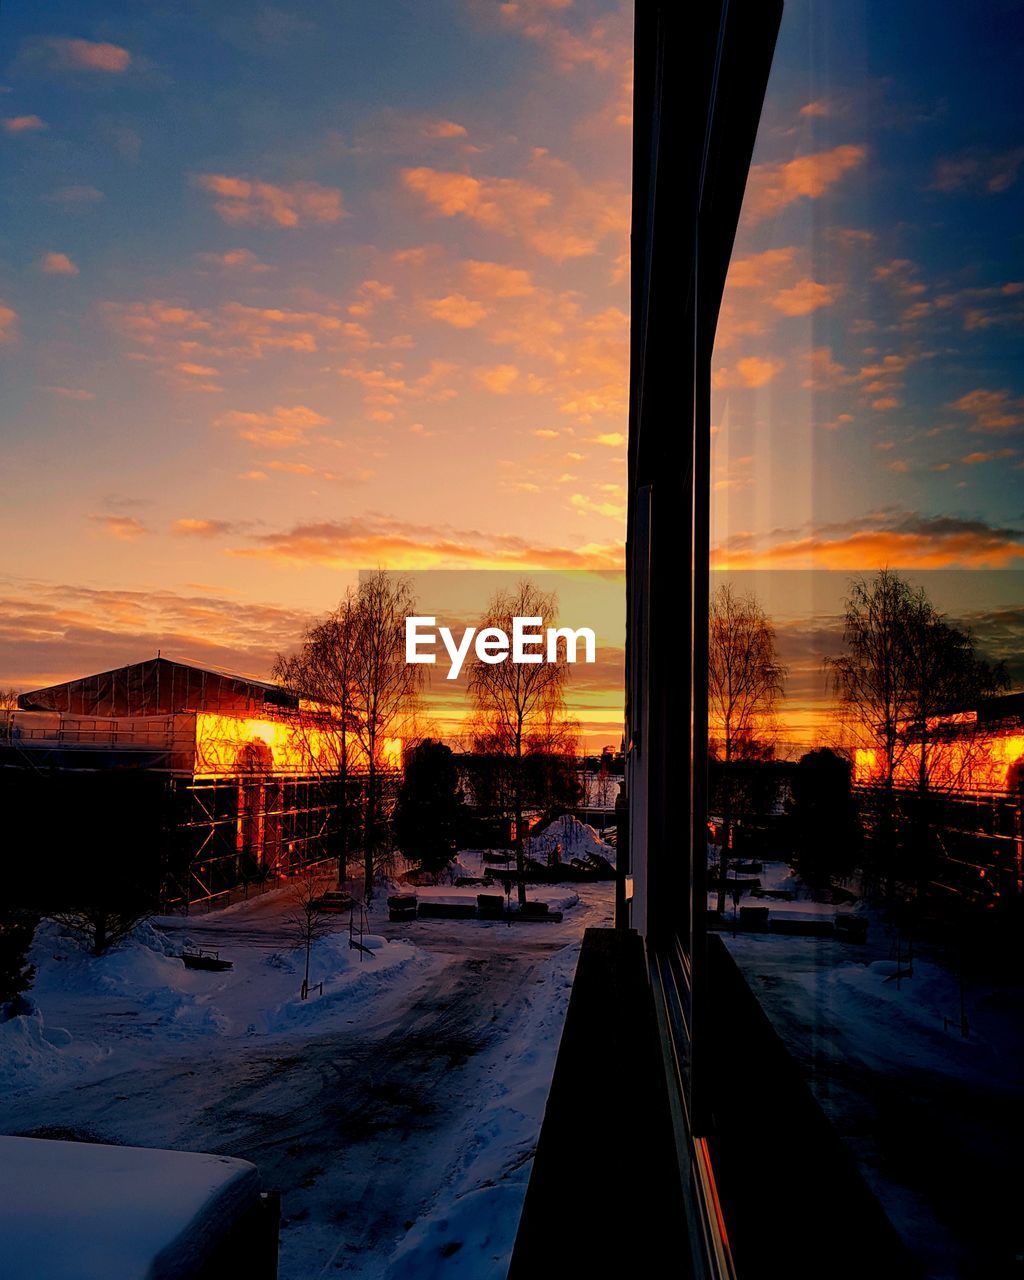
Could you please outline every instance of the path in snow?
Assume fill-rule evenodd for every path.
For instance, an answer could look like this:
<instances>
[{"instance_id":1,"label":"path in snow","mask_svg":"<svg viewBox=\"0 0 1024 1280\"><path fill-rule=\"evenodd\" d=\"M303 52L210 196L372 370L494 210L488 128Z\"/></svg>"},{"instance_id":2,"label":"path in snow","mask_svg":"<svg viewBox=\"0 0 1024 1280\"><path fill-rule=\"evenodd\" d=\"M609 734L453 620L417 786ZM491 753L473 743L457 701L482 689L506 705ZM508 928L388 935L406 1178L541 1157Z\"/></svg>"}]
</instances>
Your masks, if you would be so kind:
<instances>
[{"instance_id":1,"label":"path in snow","mask_svg":"<svg viewBox=\"0 0 1024 1280\"><path fill-rule=\"evenodd\" d=\"M336 1018L328 1031L306 1024L280 1037L204 1039L125 1056L79 1080L0 1103L0 1129L223 1153L254 1161L266 1182L283 1193L281 1280L312 1280L319 1275L342 1274L369 1280L386 1274L386 1261L413 1223L431 1211L476 1141L475 1114L493 1095L502 1062L513 1054L534 1001L565 1000L565 992L544 986L553 956L578 945L584 926L610 922L611 885L592 885L561 924L516 925L482 922L420 921L395 925L374 918L373 931L395 940L407 938L433 958L407 981L355 1010L350 1023ZM168 926L227 954L276 948L282 942L281 905L268 897L225 912ZM546 1090L557 1042L557 1024L545 1053L530 1055L530 1067ZM497 1236L510 1242L514 1224L504 1223Z\"/></svg>"}]
</instances>

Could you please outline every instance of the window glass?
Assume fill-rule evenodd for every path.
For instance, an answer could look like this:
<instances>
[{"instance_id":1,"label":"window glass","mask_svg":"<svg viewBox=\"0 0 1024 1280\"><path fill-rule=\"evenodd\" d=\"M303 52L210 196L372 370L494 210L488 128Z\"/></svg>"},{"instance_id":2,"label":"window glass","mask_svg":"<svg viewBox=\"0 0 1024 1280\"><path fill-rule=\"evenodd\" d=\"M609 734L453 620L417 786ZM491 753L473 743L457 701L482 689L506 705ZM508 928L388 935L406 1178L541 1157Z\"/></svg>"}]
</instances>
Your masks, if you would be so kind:
<instances>
[{"instance_id":1,"label":"window glass","mask_svg":"<svg viewBox=\"0 0 1024 1280\"><path fill-rule=\"evenodd\" d=\"M898 1229L930 1275L1002 1274L1019 1254L1007 1142L1020 1117L1021 776L1024 765L1022 442L1024 379L1018 358L1024 298L1021 228L1024 107L1018 87L1024 28L1019 6L787 2L723 306L713 369L709 915Z\"/></svg>"}]
</instances>

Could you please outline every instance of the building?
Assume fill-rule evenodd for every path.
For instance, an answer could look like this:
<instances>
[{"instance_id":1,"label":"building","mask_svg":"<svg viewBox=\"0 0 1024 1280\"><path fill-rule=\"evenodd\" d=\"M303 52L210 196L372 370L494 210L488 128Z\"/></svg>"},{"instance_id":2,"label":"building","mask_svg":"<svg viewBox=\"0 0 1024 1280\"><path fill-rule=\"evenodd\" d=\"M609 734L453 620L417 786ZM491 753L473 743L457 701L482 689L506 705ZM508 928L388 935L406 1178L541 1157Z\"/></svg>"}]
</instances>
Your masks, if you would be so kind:
<instances>
[{"instance_id":1,"label":"building","mask_svg":"<svg viewBox=\"0 0 1024 1280\"><path fill-rule=\"evenodd\" d=\"M924 726L907 725L897 736L893 750L893 792L896 808L911 820L927 805L927 822L939 837L929 887L941 896L952 895L977 905L1009 904L1022 894L1024 770L1024 693L984 699L977 706L930 718ZM887 770L884 750L872 744L853 749L854 785L867 792L875 791L884 783Z\"/></svg>"},{"instance_id":2,"label":"building","mask_svg":"<svg viewBox=\"0 0 1024 1280\"><path fill-rule=\"evenodd\" d=\"M21 694L18 708L8 712L0 742L0 766L33 774L126 770L143 771L158 781L167 803L165 866L161 895L165 909L213 898L241 884L273 877L338 855L341 836L340 775L343 760L354 776L360 771L352 736L330 709L314 707L278 685L189 663L159 657Z\"/></svg>"}]
</instances>

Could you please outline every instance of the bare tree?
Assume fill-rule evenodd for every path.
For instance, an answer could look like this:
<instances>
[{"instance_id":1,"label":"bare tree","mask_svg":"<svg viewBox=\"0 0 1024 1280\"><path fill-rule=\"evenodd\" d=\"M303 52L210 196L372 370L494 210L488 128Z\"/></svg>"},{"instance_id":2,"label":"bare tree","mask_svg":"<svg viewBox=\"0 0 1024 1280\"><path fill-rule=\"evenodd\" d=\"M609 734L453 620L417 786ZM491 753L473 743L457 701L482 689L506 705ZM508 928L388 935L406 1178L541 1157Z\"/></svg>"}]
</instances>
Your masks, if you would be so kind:
<instances>
[{"instance_id":1,"label":"bare tree","mask_svg":"<svg viewBox=\"0 0 1024 1280\"><path fill-rule=\"evenodd\" d=\"M488 663L476 658L469 669L468 687L475 709L479 731L478 746L505 758L509 762L510 798L514 828L513 837L520 906L526 902L523 830L526 781L524 758L531 748L543 749L571 737L571 727L564 719L564 697L568 668L564 657L558 661L523 664L506 661ZM558 603L553 593L544 593L526 579L513 589L496 592L478 628L497 628L511 635L514 618L540 618L544 626L554 626Z\"/></svg>"},{"instance_id":2,"label":"bare tree","mask_svg":"<svg viewBox=\"0 0 1024 1280\"><path fill-rule=\"evenodd\" d=\"M724 912L727 868L732 838L732 778L730 770L734 761L763 754L758 745L772 731L774 710L784 691L786 668L778 662L774 627L755 596L737 594L727 582L716 589L709 603L709 646L708 681L709 729L712 740L720 743L725 768L723 777L724 797L723 830L719 866L718 910Z\"/></svg>"},{"instance_id":3,"label":"bare tree","mask_svg":"<svg viewBox=\"0 0 1024 1280\"><path fill-rule=\"evenodd\" d=\"M20 691L12 687L2 687L0 691L0 741L8 741L12 736L13 720L12 715L14 711L18 709L18 699Z\"/></svg>"},{"instance_id":4,"label":"bare tree","mask_svg":"<svg viewBox=\"0 0 1024 1280\"><path fill-rule=\"evenodd\" d=\"M833 689L841 702L848 734L872 763L868 776L878 802L878 837L887 856L895 850L898 818L896 792L913 796L913 841L917 878L924 874L933 834L932 800L935 792L952 792L969 785L983 737L967 712L1008 684L1004 666L988 664L977 652L971 634L945 619L935 608L922 587L915 588L892 570L884 569L871 580L857 579L851 585L844 616L843 653L826 661Z\"/></svg>"},{"instance_id":5,"label":"bare tree","mask_svg":"<svg viewBox=\"0 0 1024 1280\"><path fill-rule=\"evenodd\" d=\"M334 611L309 626L297 654L278 656L274 668L274 677L306 702L300 721L300 731L309 740L307 753L312 767L319 771L324 788L332 793L337 815L338 887L342 887L346 879L351 819L349 790L350 750L354 716L357 609L354 594L350 589Z\"/></svg>"},{"instance_id":6,"label":"bare tree","mask_svg":"<svg viewBox=\"0 0 1024 1280\"><path fill-rule=\"evenodd\" d=\"M422 678L422 667L405 660L405 617L415 614L415 602L409 580L378 570L361 581L355 597L352 675L353 702L355 731L364 756L367 780L365 818L363 827L364 897L369 902L373 892L375 861L383 839L381 780L388 767L385 747L411 713Z\"/></svg>"},{"instance_id":7,"label":"bare tree","mask_svg":"<svg viewBox=\"0 0 1024 1280\"><path fill-rule=\"evenodd\" d=\"M319 875L314 868L306 867L295 882L292 891L292 907L286 918L287 927L296 944L304 948L305 961L303 982L300 993L301 1000L307 998L310 986L310 962L313 945L332 931L333 925L331 919L320 910L320 899L325 883L323 877Z\"/></svg>"}]
</instances>

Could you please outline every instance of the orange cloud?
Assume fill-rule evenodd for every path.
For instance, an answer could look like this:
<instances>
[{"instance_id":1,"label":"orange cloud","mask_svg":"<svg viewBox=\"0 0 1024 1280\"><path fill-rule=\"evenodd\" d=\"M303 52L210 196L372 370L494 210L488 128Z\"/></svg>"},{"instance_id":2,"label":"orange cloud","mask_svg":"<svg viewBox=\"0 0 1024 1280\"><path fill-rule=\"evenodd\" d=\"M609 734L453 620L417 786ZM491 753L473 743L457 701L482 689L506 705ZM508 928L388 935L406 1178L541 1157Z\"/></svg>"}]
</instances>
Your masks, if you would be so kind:
<instances>
[{"instance_id":1,"label":"orange cloud","mask_svg":"<svg viewBox=\"0 0 1024 1280\"><path fill-rule=\"evenodd\" d=\"M983 464L995 460L1001 460L1015 457L1017 451L1011 447L998 450L988 451L975 451L959 459L961 463L968 466Z\"/></svg>"},{"instance_id":2,"label":"orange cloud","mask_svg":"<svg viewBox=\"0 0 1024 1280\"><path fill-rule=\"evenodd\" d=\"M800 199L819 199L847 173L863 164L868 154L865 146L845 144L827 151L796 157L790 161L755 165L751 168L744 205L744 217L750 223L778 213Z\"/></svg>"},{"instance_id":3,"label":"orange cloud","mask_svg":"<svg viewBox=\"0 0 1024 1280\"><path fill-rule=\"evenodd\" d=\"M767 359L755 356L740 358L732 368L723 367L716 370L712 378L713 388L720 390L736 387L757 388L764 386L771 382L784 367L784 361Z\"/></svg>"},{"instance_id":4,"label":"orange cloud","mask_svg":"<svg viewBox=\"0 0 1024 1280\"><path fill-rule=\"evenodd\" d=\"M43 131L49 127L38 115L23 115L14 117L7 117L2 122L4 131L9 134L16 135L25 133Z\"/></svg>"},{"instance_id":5,"label":"orange cloud","mask_svg":"<svg viewBox=\"0 0 1024 1280\"><path fill-rule=\"evenodd\" d=\"M1024 530L992 527L981 522L945 517L925 517L909 514L893 516L882 527L878 518L866 517L862 529L852 525L832 531L827 529L794 538L766 539L759 544L751 534L738 537L712 551L712 564L716 569L814 568L865 571L886 567L917 569L956 567L969 568L996 568L1021 567L1024 562Z\"/></svg>"},{"instance_id":6,"label":"orange cloud","mask_svg":"<svg viewBox=\"0 0 1024 1280\"><path fill-rule=\"evenodd\" d=\"M459 329L475 328L488 313L487 308L477 301L471 299L461 293L453 293L444 297L426 300L424 304L427 313L432 317Z\"/></svg>"},{"instance_id":7,"label":"orange cloud","mask_svg":"<svg viewBox=\"0 0 1024 1280\"><path fill-rule=\"evenodd\" d=\"M519 377L519 371L514 365L506 364L502 364L489 368L478 369L475 373L477 380L491 392L498 395L505 395L511 392Z\"/></svg>"},{"instance_id":8,"label":"orange cloud","mask_svg":"<svg viewBox=\"0 0 1024 1280\"><path fill-rule=\"evenodd\" d=\"M213 519L183 518L174 521L172 526L173 532L180 535L206 537L220 536L230 532L236 527L231 522Z\"/></svg>"},{"instance_id":9,"label":"orange cloud","mask_svg":"<svg viewBox=\"0 0 1024 1280\"><path fill-rule=\"evenodd\" d=\"M1000 434L1011 431L1024 424L1024 401L1011 399L1008 392L1004 390L975 389L952 403L951 407L974 419L971 430L986 433Z\"/></svg>"},{"instance_id":10,"label":"orange cloud","mask_svg":"<svg viewBox=\"0 0 1024 1280\"><path fill-rule=\"evenodd\" d=\"M215 419L214 426L233 428L241 438L262 446L276 446L304 444L311 429L328 425L329 419L306 406L298 405L293 407L277 406L270 412L229 411Z\"/></svg>"},{"instance_id":11,"label":"orange cloud","mask_svg":"<svg viewBox=\"0 0 1024 1280\"><path fill-rule=\"evenodd\" d=\"M314 564L347 569L370 565L384 565L395 570L445 567L508 568L622 569L623 543L588 544L572 548L535 544L517 536L401 522L385 515L367 514L349 519L299 525L287 531L254 536L252 546L235 549L235 555L273 560L285 564Z\"/></svg>"},{"instance_id":12,"label":"orange cloud","mask_svg":"<svg viewBox=\"0 0 1024 1280\"><path fill-rule=\"evenodd\" d=\"M464 265L465 273L474 291L489 298L502 299L529 297L537 292L529 272L523 269L492 262L469 260Z\"/></svg>"},{"instance_id":13,"label":"orange cloud","mask_svg":"<svg viewBox=\"0 0 1024 1280\"><path fill-rule=\"evenodd\" d=\"M15 310L0 301L0 345L12 343L17 339L18 314Z\"/></svg>"},{"instance_id":14,"label":"orange cloud","mask_svg":"<svg viewBox=\"0 0 1024 1280\"><path fill-rule=\"evenodd\" d=\"M204 174L195 176L194 184L215 197L214 206L221 219L230 225L249 224L290 228L312 224L334 224L346 216L341 191L311 182L299 182L287 187L241 177L218 174Z\"/></svg>"},{"instance_id":15,"label":"orange cloud","mask_svg":"<svg viewBox=\"0 0 1024 1280\"><path fill-rule=\"evenodd\" d=\"M807 315L822 307L833 304L842 293L842 286L837 284L829 285L823 284L810 279L804 279L790 287L781 290L771 298L771 305L783 314L791 317Z\"/></svg>"},{"instance_id":16,"label":"orange cloud","mask_svg":"<svg viewBox=\"0 0 1024 1280\"><path fill-rule=\"evenodd\" d=\"M628 228L628 199L624 188L588 187L566 166L548 160L544 170L557 192L521 179L488 177L479 179L468 174L423 167L404 169L400 176L408 191L418 195L433 212L444 217L464 217L489 231L521 239L540 254L558 261L594 254L607 235L625 235Z\"/></svg>"},{"instance_id":17,"label":"orange cloud","mask_svg":"<svg viewBox=\"0 0 1024 1280\"><path fill-rule=\"evenodd\" d=\"M95 71L114 74L126 72L131 62L131 55L128 50L115 44L72 38L53 38L42 43L48 54L51 65L59 69Z\"/></svg>"},{"instance_id":18,"label":"orange cloud","mask_svg":"<svg viewBox=\"0 0 1024 1280\"><path fill-rule=\"evenodd\" d=\"M729 266L726 289L760 289L770 284L782 274L786 273L793 264L797 250L791 246L775 248L732 260Z\"/></svg>"},{"instance_id":19,"label":"orange cloud","mask_svg":"<svg viewBox=\"0 0 1024 1280\"><path fill-rule=\"evenodd\" d=\"M264 273L272 269L261 261L251 250L240 248L220 253L205 253L199 255L200 260L208 265L224 269L254 273Z\"/></svg>"},{"instance_id":20,"label":"orange cloud","mask_svg":"<svg viewBox=\"0 0 1024 1280\"><path fill-rule=\"evenodd\" d=\"M439 139L463 137L467 136L467 128L455 122L446 120L426 122L423 127L424 134L429 137Z\"/></svg>"},{"instance_id":21,"label":"orange cloud","mask_svg":"<svg viewBox=\"0 0 1024 1280\"><path fill-rule=\"evenodd\" d=\"M47 274L75 276L79 275L79 269L67 254L60 252L49 252L43 256L39 264L40 270Z\"/></svg>"},{"instance_id":22,"label":"orange cloud","mask_svg":"<svg viewBox=\"0 0 1024 1280\"><path fill-rule=\"evenodd\" d=\"M267 604L238 602L209 591L192 593L101 590L33 581L22 593L5 595L0 602L4 623L0 633L0 666L3 682L24 689L44 686L152 656L160 649L162 653L268 679L277 652L298 641L309 619L302 612Z\"/></svg>"},{"instance_id":23,"label":"orange cloud","mask_svg":"<svg viewBox=\"0 0 1024 1280\"><path fill-rule=\"evenodd\" d=\"M91 515L89 519L102 526L105 532L113 537L123 541L132 541L148 532L146 526L136 518L122 515L104 514L106 515Z\"/></svg>"}]
</instances>

